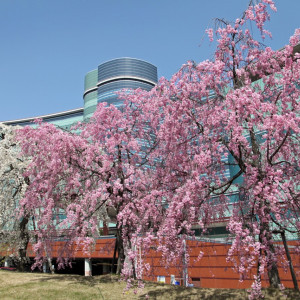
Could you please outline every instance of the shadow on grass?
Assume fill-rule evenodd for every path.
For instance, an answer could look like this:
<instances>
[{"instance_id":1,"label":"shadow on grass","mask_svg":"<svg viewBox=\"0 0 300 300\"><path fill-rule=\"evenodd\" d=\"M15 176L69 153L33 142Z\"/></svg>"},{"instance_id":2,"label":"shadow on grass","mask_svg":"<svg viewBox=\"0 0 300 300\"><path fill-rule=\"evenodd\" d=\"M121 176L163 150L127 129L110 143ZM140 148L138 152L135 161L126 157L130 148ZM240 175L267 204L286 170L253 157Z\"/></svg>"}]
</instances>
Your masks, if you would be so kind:
<instances>
[{"instance_id":1,"label":"shadow on grass","mask_svg":"<svg viewBox=\"0 0 300 300\"><path fill-rule=\"evenodd\" d=\"M61 281L59 282L66 281L64 282L73 284L74 283L83 285L91 287L93 287L101 283L105 284L106 283L114 283L119 282L119 276L110 274L97 276L89 276L87 277L79 275L56 275L54 274L52 275L48 274L50 275L46 277L42 276L39 278L34 280L39 282L56 281Z\"/></svg>"},{"instance_id":2,"label":"shadow on grass","mask_svg":"<svg viewBox=\"0 0 300 300\"><path fill-rule=\"evenodd\" d=\"M145 299L147 294L150 299L166 299L179 300L183 299L187 300L202 299L208 300L223 299L229 299L239 300L248 299L248 294L246 290L236 289L191 288L187 288L179 286L164 285L152 282L145 282L145 291L141 290L138 299ZM102 288L100 288L99 284L107 285L108 290L112 288L109 284L115 284L120 283L120 276L109 274L90 277L87 277L79 275L52 275L44 276L42 275L32 281L39 282L63 282L67 285L79 284L88 287L96 287L101 295L100 299L104 299L101 292ZM300 294L293 289L286 289L283 293L276 289L267 288L262 290L265 295L265 299L279 300L283 299L300 300ZM119 289L122 289L121 285Z\"/></svg>"},{"instance_id":3,"label":"shadow on grass","mask_svg":"<svg viewBox=\"0 0 300 300\"><path fill-rule=\"evenodd\" d=\"M278 289L270 288L266 288L268 289L263 289L263 290L268 298L268 299L277 300L287 299L294 300L300 300L300 292L299 292L294 289L289 288L284 290L282 291L284 292L279 292Z\"/></svg>"},{"instance_id":4,"label":"shadow on grass","mask_svg":"<svg viewBox=\"0 0 300 300\"><path fill-rule=\"evenodd\" d=\"M183 299L188 300L194 300L198 299L213 300L223 299L234 300L241 300L248 299L249 294L246 290L240 289L231 289L197 288L188 288L172 286L165 286L161 288L159 284L151 283L146 286L151 289L148 293L149 299L166 299L179 300ZM265 296L265 299L272 300L300 300L300 293L293 289L287 289L282 292L280 290L276 289L267 288L262 290ZM146 293L139 296L139 299L145 299Z\"/></svg>"},{"instance_id":5,"label":"shadow on grass","mask_svg":"<svg viewBox=\"0 0 300 300\"><path fill-rule=\"evenodd\" d=\"M188 288L171 286L163 288L155 287L153 284L154 289L148 292L149 299L170 299L179 300L186 299L184 300L204 299L208 300L221 299L235 299L242 300L247 299L247 292L239 290L238 291L232 290L210 289L192 288ZM138 299L145 299L145 295L141 295Z\"/></svg>"}]
</instances>

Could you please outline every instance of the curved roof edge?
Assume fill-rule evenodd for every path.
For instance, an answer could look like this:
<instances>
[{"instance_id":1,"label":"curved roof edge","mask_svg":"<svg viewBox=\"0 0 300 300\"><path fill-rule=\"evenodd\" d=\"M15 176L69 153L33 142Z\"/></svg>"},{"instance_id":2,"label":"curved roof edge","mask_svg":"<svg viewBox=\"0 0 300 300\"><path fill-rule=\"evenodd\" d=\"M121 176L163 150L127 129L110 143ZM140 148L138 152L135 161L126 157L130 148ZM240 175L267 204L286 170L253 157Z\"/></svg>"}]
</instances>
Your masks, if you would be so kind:
<instances>
[{"instance_id":1,"label":"curved roof edge","mask_svg":"<svg viewBox=\"0 0 300 300\"><path fill-rule=\"evenodd\" d=\"M50 114L33 117L26 118L22 119L18 119L5 121L1 121L1 123L8 125L16 123L29 122L33 121L36 119L44 119L48 118L57 117L68 115L70 115L82 112L83 114L84 109L82 108L76 108L78 109L74 109L66 111Z\"/></svg>"},{"instance_id":2,"label":"curved roof edge","mask_svg":"<svg viewBox=\"0 0 300 300\"><path fill-rule=\"evenodd\" d=\"M148 61L142 59L130 57L117 57L119 58L114 58L103 62L98 65L98 66L102 66L101 65L106 63L109 62L122 59L130 59L144 62L149 64L155 67L156 68L157 68L156 65L153 64Z\"/></svg>"}]
</instances>

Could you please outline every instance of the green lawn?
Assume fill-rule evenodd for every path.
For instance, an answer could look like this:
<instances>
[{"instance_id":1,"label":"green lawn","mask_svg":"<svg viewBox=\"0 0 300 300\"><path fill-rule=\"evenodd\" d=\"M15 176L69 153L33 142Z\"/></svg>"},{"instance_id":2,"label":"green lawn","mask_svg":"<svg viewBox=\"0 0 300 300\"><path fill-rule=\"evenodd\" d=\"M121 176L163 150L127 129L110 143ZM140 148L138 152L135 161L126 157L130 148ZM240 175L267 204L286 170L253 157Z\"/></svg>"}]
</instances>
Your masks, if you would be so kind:
<instances>
[{"instance_id":1,"label":"green lawn","mask_svg":"<svg viewBox=\"0 0 300 300\"><path fill-rule=\"evenodd\" d=\"M62 299L99 299L103 300L126 299L146 299L147 293L150 299L174 299L178 300L185 299L247 299L247 293L245 290L213 289L188 288L152 283L146 283L145 288L137 293L136 295L131 291L124 293L125 283L119 281L117 276L105 275L101 276L87 277L76 275L56 275L37 273L22 273L0 270L0 299L28 299L32 300L39 299L49 299L53 300ZM284 298L283 295L274 291L268 290L265 299L300 299L299 295L292 290L286 290L288 298Z\"/></svg>"}]
</instances>

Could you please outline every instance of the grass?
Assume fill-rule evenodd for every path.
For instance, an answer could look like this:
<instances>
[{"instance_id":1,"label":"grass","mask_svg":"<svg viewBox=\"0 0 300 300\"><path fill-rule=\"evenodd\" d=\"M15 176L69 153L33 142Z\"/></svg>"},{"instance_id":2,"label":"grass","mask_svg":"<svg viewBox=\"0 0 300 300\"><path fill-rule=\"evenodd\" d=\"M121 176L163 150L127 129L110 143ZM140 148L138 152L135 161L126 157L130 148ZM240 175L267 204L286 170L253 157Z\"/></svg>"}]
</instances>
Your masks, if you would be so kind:
<instances>
[{"instance_id":1,"label":"grass","mask_svg":"<svg viewBox=\"0 0 300 300\"><path fill-rule=\"evenodd\" d=\"M124 293L125 283L119 281L118 277L114 275L106 275L90 277L85 277L78 275L55 275L39 273L22 273L0 270L0 299L29 299L33 300L38 299L49 299L53 300L66 299L83 299L94 299L107 300L122 299L127 300L142 299L146 299L146 294L151 299L163 300L168 299L180 300L185 299L191 300L196 299L205 299L209 300L218 299L247 299L247 292L244 290L222 289L190 288L186 288L147 282L144 289L135 294L132 290ZM263 292L265 292L265 299L279 300L280 299L300 299L300 295L293 290L285 290L286 298L280 291L268 289Z\"/></svg>"}]
</instances>

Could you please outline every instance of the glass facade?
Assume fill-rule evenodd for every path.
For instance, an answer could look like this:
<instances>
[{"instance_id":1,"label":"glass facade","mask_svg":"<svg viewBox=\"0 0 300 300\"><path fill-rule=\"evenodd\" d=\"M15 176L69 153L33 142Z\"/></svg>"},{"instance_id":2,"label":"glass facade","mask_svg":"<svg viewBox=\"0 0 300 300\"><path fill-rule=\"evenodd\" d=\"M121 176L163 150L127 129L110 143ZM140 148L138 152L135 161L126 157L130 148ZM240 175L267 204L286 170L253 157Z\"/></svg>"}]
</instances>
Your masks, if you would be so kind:
<instances>
[{"instance_id":1,"label":"glass facade","mask_svg":"<svg viewBox=\"0 0 300 300\"><path fill-rule=\"evenodd\" d=\"M84 119L88 119L92 115L96 108L97 104L97 89L98 75L98 71L99 70L95 69L86 74L84 84L84 97L83 95L84 101Z\"/></svg>"},{"instance_id":2,"label":"glass facade","mask_svg":"<svg viewBox=\"0 0 300 300\"><path fill-rule=\"evenodd\" d=\"M128 79L122 79L120 80L112 81L104 84L98 88L98 103L101 102L106 102L109 104L113 104L117 106L121 105L123 100L118 98L117 92L123 89L135 89L140 88L148 91L152 89L154 85L140 81L136 81Z\"/></svg>"},{"instance_id":3,"label":"glass facade","mask_svg":"<svg viewBox=\"0 0 300 300\"><path fill-rule=\"evenodd\" d=\"M97 69L89 72L85 78L84 103L84 119L86 120L90 118L95 110L98 103L104 102L118 106L122 105L123 101L118 98L117 92L123 89L135 89L139 88L150 91L157 82L157 68L153 65L142 60L130 58L118 58L99 65Z\"/></svg>"},{"instance_id":4,"label":"glass facade","mask_svg":"<svg viewBox=\"0 0 300 300\"><path fill-rule=\"evenodd\" d=\"M157 68L153 65L147 62L141 60L130 58L118 58L120 59L115 59L104 63L98 66L98 81L100 82L109 78L113 78L119 76L123 76L136 77L157 83Z\"/></svg>"}]
</instances>

